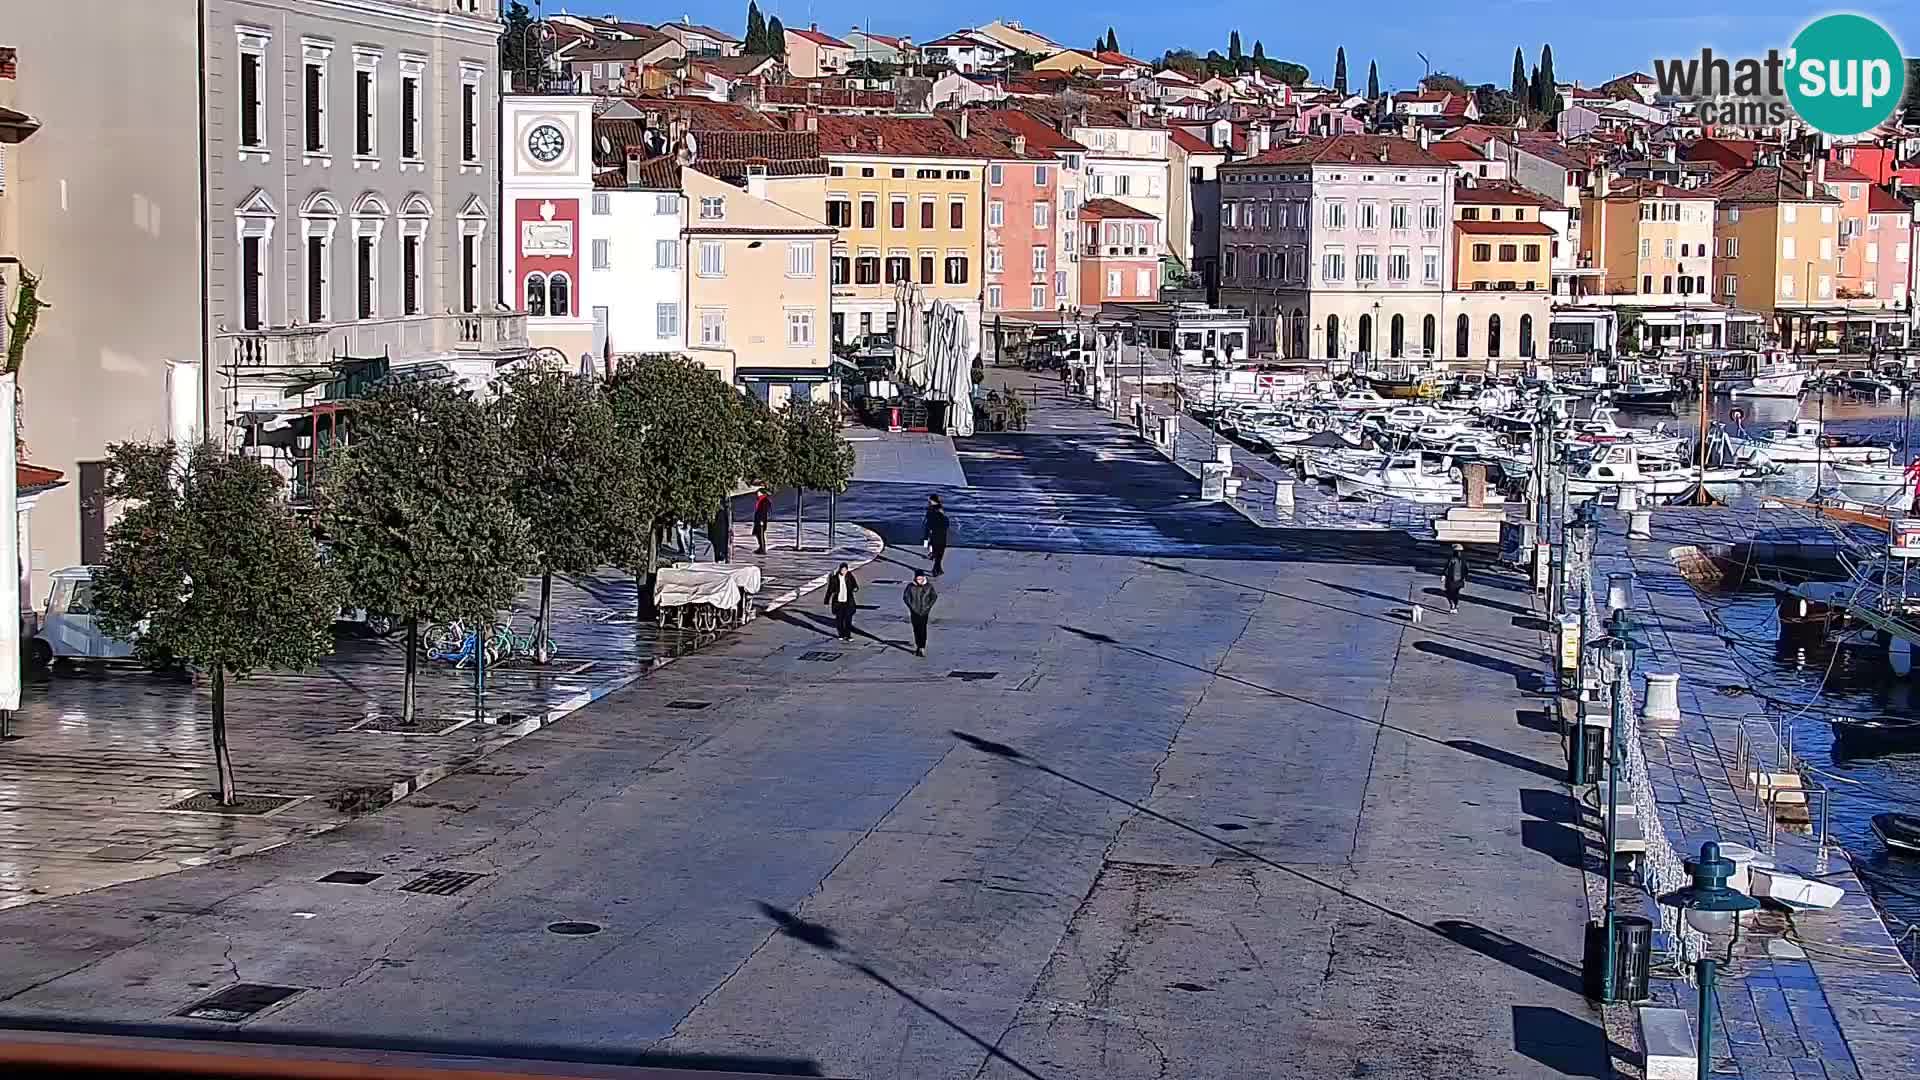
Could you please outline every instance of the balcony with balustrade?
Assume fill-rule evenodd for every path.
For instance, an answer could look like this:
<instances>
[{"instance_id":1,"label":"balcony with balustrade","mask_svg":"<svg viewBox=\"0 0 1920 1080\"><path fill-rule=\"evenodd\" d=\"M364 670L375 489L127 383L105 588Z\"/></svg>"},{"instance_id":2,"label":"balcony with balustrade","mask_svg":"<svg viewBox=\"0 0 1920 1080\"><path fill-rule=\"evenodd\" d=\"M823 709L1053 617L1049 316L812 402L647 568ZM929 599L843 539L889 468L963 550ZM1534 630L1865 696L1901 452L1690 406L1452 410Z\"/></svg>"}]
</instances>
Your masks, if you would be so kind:
<instances>
[{"instance_id":1,"label":"balcony with balustrade","mask_svg":"<svg viewBox=\"0 0 1920 1080\"><path fill-rule=\"evenodd\" d=\"M335 324L297 325L218 334L225 347L222 358L238 375L248 370L277 371L322 367L343 359L384 358L397 365L433 360L492 359L498 367L530 354L525 312L503 311L387 317Z\"/></svg>"}]
</instances>

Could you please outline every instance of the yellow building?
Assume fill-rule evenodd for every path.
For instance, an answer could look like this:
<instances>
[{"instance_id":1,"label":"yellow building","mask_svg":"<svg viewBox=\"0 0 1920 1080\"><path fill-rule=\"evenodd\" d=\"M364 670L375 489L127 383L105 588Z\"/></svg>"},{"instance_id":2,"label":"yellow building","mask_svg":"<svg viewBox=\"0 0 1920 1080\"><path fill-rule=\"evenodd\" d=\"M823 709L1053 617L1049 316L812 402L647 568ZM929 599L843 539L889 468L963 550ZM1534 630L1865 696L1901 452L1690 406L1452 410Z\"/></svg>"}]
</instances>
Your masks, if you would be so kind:
<instances>
[{"instance_id":1,"label":"yellow building","mask_svg":"<svg viewBox=\"0 0 1920 1080\"><path fill-rule=\"evenodd\" d=\"M896 290L910 284L922 302L945 301L966 315L974 342L980 340L986 171L993 151L983 139L968 137L964 112L949 123L946 119L828 115L817 118L822 155L828 160L825 219L839 231L831 256L834 340L849 342L896 327Z\"/></svg>"},{"instance_id":2,"label":"yellow building","mask_svg":"<svg viewBox=\"0 0 1920 1080\"><path fill-rule=\"evenodd\" d=\"M1551 318L1551 269L1555 230L1540 219L1542 211L1558 210L1558 205L1531 190L1509 182L1468 179L1455 186L1451 283L1444 305L1444 331L1452 336L1447 346L1458 357L1484 357L1492 363L1510 357L1532 358L1546 353L1546 338Z\"/></svg>"},{"instance_id":3,"label":"yellow building","mask_svg":"<svg viewBox=\"0 0 1920 1080\"><path fill-rule=\"evenodd\" d=\"M745 189L689 167L679 170L685 199L684 254L688 353L732 382L760 392L775 408L795 399L825 400L831 358L827 319L831 306L828 261L834 230L824 222L824 185L818 176L772 180L761 174L747 175Z\"/></svg>"},{"instance_id":4,"label":"yellow building","mask_svg":"<svg viewBox=\"0 0 1920 1080\"><path fill-rule=\"evenodd\" d=\"M1603 169L1595 171L1594 185L1582 200L1581 263L1602 271L1598 291L1609 296L1635 296L1639 305L1668 305L1710 300L1714 291L1712 253L1715 241L1715 197L1702 190L1686 189L1649 181L1617 179Z\"/></svg>"},{"instance_id":5,"label":"yellow building","mask_svg":"<svg viewBox=\"0 0 1920 1080\"><path fill-rule=\"evenodd\" d=\"M1718 199L1717 244L1714 273L1725 303L1766 315L1772 332L1784 343L1810 343L1815 336L1828 336L1845 321L1844 306L1836 302L1840 200L1810 178L1790 169L1753 168L1731 174L1705 189Z\"/></svg>"}]
</instances>

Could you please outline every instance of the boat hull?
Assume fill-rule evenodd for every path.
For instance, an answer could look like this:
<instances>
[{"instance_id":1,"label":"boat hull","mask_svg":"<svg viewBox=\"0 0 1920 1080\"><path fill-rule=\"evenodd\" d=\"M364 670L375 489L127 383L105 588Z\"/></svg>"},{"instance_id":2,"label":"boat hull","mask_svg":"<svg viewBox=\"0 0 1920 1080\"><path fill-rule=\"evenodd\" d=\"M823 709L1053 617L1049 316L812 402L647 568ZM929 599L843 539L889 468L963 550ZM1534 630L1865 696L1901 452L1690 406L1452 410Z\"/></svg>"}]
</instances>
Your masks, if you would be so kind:
<instances>
[{"instance_id":1,"label":"boat hull","mask_svg":"<svg viewBox=\"0 0 1920 1080\"><path fill-rule=\"evenodd\" d=\"M1729 390L1730 396L1764 398L1797 398L1802 394L1807 374L1801 371L1788 374L1759 376L1746 379L1743 384L1737 384Z\"/></svg>"},{"instance_id":2,"label":"boat hull","mask_svg":"<svg viewBox=\"0 0 1920 1080\"><path fill-rule=\"evenodd\" d=\"M1364 474L1335 474L1333 478L1336 492L1340 498L1389 497L1418 503L1441 504L1464 502L1463 492L1428 488L1411 488L1386 485Z\"/></svg>"},{"instance_id":3,"label":"boat hull","mask_svg":"<svg viewBox=\"0 0 1920 1080\"><path fill-rule=\"evenodd\" d=\"M1836 748L1842 756L1855 757L1920 750L1920 723L1900 723L1886 724L1837 718L1830 721L1835 737Z\"/></svg>"},{"instance_id":4,"label":"boat hull","mask_svg":"<svg viewBox=\"0 0 1920 1080\"><path fill-rule=\"evenodd\" d=\"M1907 855L1920 855L1920 817L1895 813L1882 813L1871 816L1870 823L1875 833L1889 850Z\"/></svg>"}]
</instances>

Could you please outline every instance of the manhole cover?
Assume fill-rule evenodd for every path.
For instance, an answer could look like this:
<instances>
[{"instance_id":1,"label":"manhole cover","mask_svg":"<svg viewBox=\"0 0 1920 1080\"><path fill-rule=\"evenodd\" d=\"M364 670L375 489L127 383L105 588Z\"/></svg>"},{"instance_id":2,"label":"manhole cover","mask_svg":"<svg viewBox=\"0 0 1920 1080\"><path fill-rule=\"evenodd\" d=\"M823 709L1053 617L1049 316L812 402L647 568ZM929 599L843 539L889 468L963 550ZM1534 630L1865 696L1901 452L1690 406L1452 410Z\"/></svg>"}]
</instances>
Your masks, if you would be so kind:
<instances>
[{"instance_id":1,"label":"manhole cover","mask_svg":"<svg viewBox=\"0 0 1920 1080\"><path fill-rule=\"evenodd\" d=\"M547 930L552 933L563 936L589 936L599 933L603 928L598 924L590 922L570 921L549 923Z\"/></svg>"},{"instance_id":2,"label":"manhole cover","mask_svg":"<svg viewBox=\"0 0 1920 1080\"><path fill-rule=\"evenodd\" d=\"M343 870L331 872L318 880L323 883L331 883L355 886L364 886L383 876L382 873Z\"/></svg>"},{"instance_id":3,"label":"manhole cover","mask_svg":"<svg viewBox=\"0 0 1920 1080\"><path fill-rule=\"evenodd\" d=\"M267 1008L301 992L304 988L242 983L228 988L189 1006L175 1015L190 1018L231 1023L241 1022Z\"/></svg>"},{"instance_id":4,"label":"manhole cover","mask_svg":"<svg viewBox=\"0 0 1920 1080\"><path fill-rule=\"evenodd\" d=\"M813 651L802 654L799 660L810 662L831 662L839 660L843 654L836 652Z\"/></svg>"},{"instance_id":5,"label":"manhole cover","mask_svg":"<svg viewBox=\"0 0 1920 1080\"><path fill-rule=\"evenodd\" d=\"M712 702L691 700L675 700L667 703L667 707L671 709L692 710L702 710L711 706Z\"/></svg>"},{"instance_id":6,"label":"manhole cover","mask_svg":"<svg viewBox=\"0 0 1920 1080\"><path fill-rule=\"evenodd\" d=\"M295 797L248 794L238 794L232 804L221 804L217 793L202 792L170 805L168 810L234 815L254 816L266 814L283 807L295 801Z\"/></svg>"},{"instance_id":7,"label":"manhole cover","mask_svg":"<svg viewBox=\"0 0 1920 1080\"><path fill-rule=\"evenodd\" d=\"M401 891L434 895L455 895L483 878L483 874L445 870L432 870L400 887Z\"/></svg>"},{"instance_id":8,"label":"manhole cover","mask_svg":"<svg viewBox=\"0 0 1920 1080\"><path fill-rule=\"evenodd\" d=\"M967 671L957 670L948 672L948 677L968 681L981 681L994 679L998 675L997 671Z\"/></svg>"}]
</instances>

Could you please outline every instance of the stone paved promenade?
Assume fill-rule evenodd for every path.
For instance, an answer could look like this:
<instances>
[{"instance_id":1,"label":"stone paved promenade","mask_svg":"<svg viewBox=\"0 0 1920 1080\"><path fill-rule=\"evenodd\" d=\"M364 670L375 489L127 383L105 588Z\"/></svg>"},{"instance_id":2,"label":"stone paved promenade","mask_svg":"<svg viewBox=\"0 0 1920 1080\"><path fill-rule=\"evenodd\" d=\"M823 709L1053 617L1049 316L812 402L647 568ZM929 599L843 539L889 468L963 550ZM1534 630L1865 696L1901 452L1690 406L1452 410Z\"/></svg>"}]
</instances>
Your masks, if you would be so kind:
<instances>
[{"instance_id":1,"label":"stone paved promenade","mask_svg":"<svg viewBox=\"0 0 1920 1080\"><path fill-rule=\"evenodd\" d=\"M422 661L417 703L432 722L421 735L378 730L380 718L398 715L404 659L402 639L378 641L342 635L337 653L307 673L264 673L229 683L228 732L241 792L294 797L284 810L248 817L167 810L168 806L211 785L213 777L207 688L125 666L50 673L27 687L11 740L0 742L0 908L115 884L272 846L348 821L339 796L348 791L381 803L476 762L531 731L631 681L697 643L648 625L636 636L633 580L612 574L556 582L554 634L559 655L547 669L515 662L491 670L482 710L476 715L471 670ZM825 524L807 526L808 552L794 553L791 519L772 526L768 556L754 556L746 524L738 524L735 557L764 567L763 607L816 587L839 561L866 562L880 549L879 538L854 526L841 527L836 550L827 553ZM529 627L537 607L537 583L513 612L516 623Z\"/></svg>"}]
</instances>

